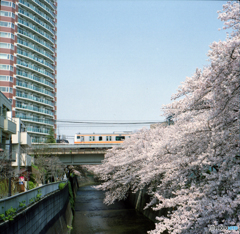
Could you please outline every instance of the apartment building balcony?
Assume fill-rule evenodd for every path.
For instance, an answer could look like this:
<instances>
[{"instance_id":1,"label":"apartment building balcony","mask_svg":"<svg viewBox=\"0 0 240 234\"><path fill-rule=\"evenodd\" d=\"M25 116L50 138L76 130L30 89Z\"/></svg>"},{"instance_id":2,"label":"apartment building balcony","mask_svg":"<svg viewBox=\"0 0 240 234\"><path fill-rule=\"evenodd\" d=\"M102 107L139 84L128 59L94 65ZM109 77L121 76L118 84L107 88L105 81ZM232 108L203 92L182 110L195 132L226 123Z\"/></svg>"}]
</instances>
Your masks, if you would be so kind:
<instances>
[{"instance_id":1,"label":"apartment building balcony","mask_svg":"<svg viewBox=\"0 0 240 234\"><path fill-rule=\"evenodd\" d=\"M17 46L19 45L34 52L34 53L38 53L38 54L47 58L48 59L52 60L53 63L54 61L54 57L50 54L45 51L34 45L32 45L32 44L18 38L17 41Z\"/></svg>"},{"instance_id":2,"label":"apartment building balcony","mask_svg":"<svg viewBox=\"0 0 240 234\"><path fill-rule=\"evenodd\" d=\"M2 152L0 152L0 159L4 159L3 158L7 160L14 161L12 162L16 161L17 152L14 150L12 150L11 154L9 150L5 150Z\"/></svg>"},{"instance_id":3,"label":"apartment building balcony","mask_svg":"<svg viewBox=\"0 0 240 234\"><path fill-rule=\"evenodd\" d=\"M47 68L52 70L53 73L55 69L54 66L50 63L49 63L43 59L38 56L32 54L20 49L17 49L17 56L21 56L26 59L26 58L36 63L41 66L45 66Z\"/></svg>"},{"instance_id":4,"label":"apartment building balcony","mask_svg":"<svg viewBox=\"0 0 240 234\"><path fill-rule=\"evenodd\" d=\"M17 69L16 75L25 79L33 81L41 85L42 85L52 88L54 91L54 87L55 87L53 83L50 82L45 79L39 77L30 73L31 74L24 72L26 71L23 71L19 69Z\"/></svg>"},{"instance_id":5,"label":"apartment building balcony","mask_svg":"<svg viewBox=\"0 0 240 234\"><path fill-rule=\"evenodd\" d=\"M35 92L41 94L45 95L49 97L54 98L54 94L53 93L49 91L38 87L33 85L30 85L26 83L17 81L16 83L16 87L20 87L27 90Z\"/></svg>"},{"instance_id":6,"label":"apartment building balcony","mask_svg":"<svg viewBox=\"0 0 240 234\"><path fill-rule=\"evenodd\" d=\"M54 79L54 76L49 72L40 68L37 66L30 64L26 63L22 61L17 60L17 64L16 65L23 68L32 71L30 72L34 72L40 75L42 75L48 78L50 78Z\"/></svg>"},{"instance_id":7,"label":"apartment building balcony","mask_svg":"<svg viewBox=\"0 0 240 234\"><path fill-rule=\"evenodd\" d=\"M19 9L19 15L22 15L22 17L26 17L26 18L31 20L32 22L37 24L41 27L42 27L43 30L47 30L49 32L53 35L54 35L53 27L51 27L47 24L40 20L32 14L27 12L28 11L25 11L21 9Z\"/></svg>"},{"instance_id":8,"label":"apartment building balcony","mask_svg":"<svg viewBox=\"0 0 240 234\"><path fill-rule=\"evenodd\" d=\"M19 166L31 166L32 164L33 162L34 164L34 158L30 156L25 153L21 153L19 161L18 159L18 155L17 153L14 161L13 161L11 165L16 167L19 163Z\"/></svg>"},{"instance_id":9,"label":"apartment building balcony","mask_svg":"<svg viewBox=\"0 0 240 234\"><path fill-rule=\"evenodd\" d=\"M38 46L42 47L42 48L47 50L51 53L54 53L55 52L55 48L53 48L54 44L53 43L51 44L46 42L38 37L35 36L30 33L28 33L25 31L19 28L18 31L18 35L22 37L25 37L23 38L33 42L35 44L36 42Z\"/></svg>"},{"instance_id":10,"label":"apartment building balcony","mask_svg":"<svg viewBox=\"0 0 240 234\"><path fill-rule=\"evenodd\" d=\"M53 43L54 45L54 40L51 35L40 29L36 26L21 19L18 19L18 25L20 25L28 30L30 30L35 33L36 33L40 36L45 38L47 40Z\"/></svg>"},{"instance_id":11,"label":"apartment building balcony","mask_svg":"<svg viewBox=\"0 0 240 234\"><path fill-rule=\"evenodd\" d=\"M44 0L44 2L48 4L52 9L53 10L57 9L56 8L55 4L54 6L52 2L48 0Z\"/></svg>"},{"instance_id":12,"label":"apartment building balcony","mask_svg":"<svg viewBox=\"0 0 240 234\"><path fill-rule=\"evenodd\" d=\"M50 101L39 98L32 95L30 95L19 93L17 90L16 95L17 99L28 101L29 101L42 105L46 105L47 107L54 108L54 103Z\"/></svg>"},{"instance_id":13,"label":"apartment building balcony","mask_svg":"<svg viewBox=\"0 0 240 234\"><path fill-rule=\"evenodd\" d=\"M41 10L42 8L45 12L45 13L49 14L53 19L55 16L52 10L47 7L38 0L32 0L33 2L37 4L37 6L41 7Z\"/></svg>"},{"instance_id":14,"label":"apartment building balcony","mask_svg":"<svg viewBox=\"0 0 240 234\"><path fill-rule=\"evenodd\" d=\"M45 135L49 135L49 130L45 129L38 128L30 126L28 126L27 129L28 132L32 133Z\"/></svg>"},{"instance_id":15,"label":"apartment building balcony","mask_svg":"<svg viewBox=\"0 0 240 234\"><path fill-rule=\"evenodd\" d=\"M51 68L45 65L44 62L40 62L40 60L38 60L38 57L30 55L24 52L19 53L20 51L18 51L17 56L17 58L23 60L28 61L35 65L35 66L40 67L40 66L44 68L45 69L50 69L50 72L53 73L54 73L54 69ZM46 80L46 77L45 78Z\"/></svg>"},{"instance_id":16,"label":"apartment building balcony","mask_svg":"<svg viewBox=\"0 0 240 234\"><path fill-rule=\"evenodd\" d=\"M4 132L8 133L9 134L16 134L16 124L10 120L8 119L4 119Z\"/></svg>"},{"instance_id":17,"label":"apartment building balcony","mask_svg":"<svg viewBox=\"0 0 240 234\"><path fill-rule=\"evenodd\" d=\"M41 11L36 8L36 7L29 3L23 0L19 0L19 5L20 7L24 7L29 10L35 14L36 14L42 18L42 19L47 21L47 22L52 24L53 27L54 25L54 21Z\"/></svg>"},{"instance_id":18,"label":"apartment building balcony","mask_svg":"<svg viewBox=\"0 0 240 234\"><path fill-rule=\"evenodd\" d=\"M53 117L54 115L52 111L40 108L29 106L25 106L18 103L17 102L15 109L19 109L19 110L31 112L35 114L40 114L45 115L49 117Z\"/></svg>"},{"instance_id":19,"label":"apartment building balcony","mask_svg":"<svg viewBox=\"0 0 240 234\"><path fill-rule=\"evenodd\" d=\"M20 137L20 139L19 139L18 140L19 135L18 137L19 131L17 134L13 134L12 137L12 144L19 144L19 141L20 140L20 146L21 145L27 146L31 146L31 138L28 134L27 132L20 132Z\"/></svg>"},{"instance_id":20,"label":"apartment building balcony","mask_svg":"<svg viewBox=\"0 0 240 234\"><path fill-rule=\"evenodd\" d=\"M45 120L38 118L29 118L26 117L21 119L24 123L31 123L45 126L49 126L49 127L53 126L54 122L53 120L49 121L51 120Z\"/></svg>"}]
</instances>

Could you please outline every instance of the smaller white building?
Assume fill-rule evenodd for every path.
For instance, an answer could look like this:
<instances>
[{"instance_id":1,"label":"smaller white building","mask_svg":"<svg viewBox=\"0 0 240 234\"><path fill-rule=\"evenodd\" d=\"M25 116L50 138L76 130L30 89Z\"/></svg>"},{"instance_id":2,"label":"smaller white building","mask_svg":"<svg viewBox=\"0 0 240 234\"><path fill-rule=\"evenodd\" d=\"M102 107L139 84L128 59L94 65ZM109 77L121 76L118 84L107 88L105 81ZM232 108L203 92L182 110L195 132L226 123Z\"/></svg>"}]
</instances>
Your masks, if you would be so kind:
<instances>
[{"instance_id":1,"label":"smaller white building","mask_svg":"<svg viewBox=\"0 0 240 234\"><path fill-rule=\"evenodd\" d=\"M14 123L15 121L16 127L16 134L12 134L12 149L16 154L16 159L12 164L13 167L18 167L19 170L21 168L19 167L24 167L31 166L31 165L33 162L33 157L32 157L28 155L27 154L26 148L31 146L31 138L27 132L26 126L24 124L19 118L13 118Z\"/></svg>"}]
</instances>

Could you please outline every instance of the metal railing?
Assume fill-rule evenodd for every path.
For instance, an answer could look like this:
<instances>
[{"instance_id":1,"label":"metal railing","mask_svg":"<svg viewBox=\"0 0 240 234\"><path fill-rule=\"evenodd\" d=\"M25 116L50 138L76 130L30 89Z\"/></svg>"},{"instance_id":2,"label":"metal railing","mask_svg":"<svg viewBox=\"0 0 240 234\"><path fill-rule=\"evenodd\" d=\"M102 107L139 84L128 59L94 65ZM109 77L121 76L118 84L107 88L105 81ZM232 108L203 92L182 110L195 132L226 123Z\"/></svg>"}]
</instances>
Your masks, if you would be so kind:
<instances>
[{"instance_id":1,"label":"metal railing","mask_svg":"<svg viewBox=\"0 0 240 234\"><path fill-rule=\"evenodd\" d=\"M19 0L20 5L22 4L29 8L35 13L36 13L52 24L54 27L54 21L41 11L39 10L31 4L30 4L27 2L23 0Z\"/></svg>"},{"instance_id":2,"label":"metal railing","mask_svg":"<svg viewBox=\"0 0 240 234\"><path fill-rule=\"evenodd\" d=\"M52 36L40 29L36 26L30 23L19 18L18 20L18 24L21 25L25 26L31 29L36 33L36 32L52 42L53 44L55 43L53 38L52 37Z\"/></svg>"},{"instance_id":3,"label":"metal railing","mask_svg":"<svg viewBox=\"0 0 240 234\"><path fill-rule=\"evenodd\" d=\"M49 91L38 87L33 85L27 84L29 83L21 82L17 81L16 84L18 86L24 87L38 92L48 95L52 97L54 97L54 94L53 93Z\"/></svg>"},{"instance_id":4,"label":"metal railing","mask_svg":"<svg viewBox=\"0 0 240 234\"><path fill-rule=\"evenodd\" d=\"M54 69L53 65L52 65L44 60L35 55L31 55L33 54L27 52L20 49L17 49L17 54L20 54L24 56L34 60L39 63L43 64L54 71Z\"/></svg>"},{"instance_id":5,"label":"metal railing","mask_svg":"<svg viewBox=\"0 0 240 234\"><path fill-rule=\"evenodd\" d=\"M30 190L26 192L21 193L7 198L1 199L0 200L0 212L1 214L5 214L5 210L6 211L12 207L18 209L20 204L21 203L25 203L26 206L30 205L30 204L35 202L36 197L37 199L37 195L39 196L40 198L44 198L47 195L59 189L59 184L64 182L65 184L67 181L68 180L65 180L61 181L44 185ZM38 192L39 190L40 188L40 192ZM41 194L41 196L40 196L38 194Z\"/></svg>"},{"instance_id":6,"label":"metal railing","mask_svg":"<svg viewBox=\"0 0 240 234\"><path fill-rule=\"evenodd\" d=\"M18 91L16 93L16 97L20 97L21 98L33 100L33 101L38 102L49 105L52 107L54 107L54 106L53 102L46 100L45 100L41 98L36 97L32 95L27 95L29 94L22 93Z\"/></svg>"},{"instance_id":7,"label":"metal railing","mask_svg":"<svg viewBox=\"0 0 240 234\"><path fill-rule=\"evenodd\" d=\"M42 46L46 49L52 50L51 51L53 54L55 51L55 50L52 46L51 44L46 42L41 39L38 39L40 38L36 36L31 33L29 33L19 28L18 29L18 33L33 40L35 41L33 42L36 42L40 44L40 46Z\"/></svg>"},{"instance_id":8,"label":"metal railing","mask_svg":"<svg viewBox=\"0 0 240 234\"><path fill-rule=\"evenodd\" d=\"M49 86L54 89L54 84L53 84L45 79L41 78L40 78L37 76L30 73L30 74L26 72L19 69L18 68L16 74L20 76L28 78L38 82Z\"/></svg>"},{"instance_id":9,"label":"metal railing","mask_svg":"<svg viewBox=\"0 0 240 234\"><path fill-rule=\"evenodd\" d=\"M27 42L18 38L17 40L17 44L18 43L31 49L45 56L53 61L54 61L54 57L45 51L41 49L37 46Z\"/></svg>"},{"instance_id":10,"label":"metal railing","mask_svg":"<svg viewBox=\"0 0 240 234\"><path fill-rule=\"evenodd\" d=\"M20 13L30 18L34 21L40 25L46 30L50 31L50 34L51 32L54 36L54 32L51 27L47 25L47 24L40 20L36 17L30 13L27 12L22 9L21 10L20 8L18 13Z\"/></svg>"},{"instance_id":11,"label":"metal railing","mask_svg":"<svg viewBox=\"0 0 240 234\"><path fill-rule=\"evenodd\" d=\"M17 59L17 64L20 65L24 66L24 68L28 68L34 71L35 72L41 73L42 74L50 78L54 79L54 76L52 74L45 70L40 68L41 67L39 67L35 65L33 65L29 63L24 62L19 59Z\"/></svg>"},{"instance_id":12,"label":"metal railing","mask_svg":"<svg viewBox=\"0 0 240 234\"><path fill-rule=\"evenodd\" d=\"M27 105L20 102L16 102L16 107L29 110L32 111L33 111L46 114L52 116L54 116L53 112L47 109L41 108L34 106Z\"/></svg>"}]
</instances>

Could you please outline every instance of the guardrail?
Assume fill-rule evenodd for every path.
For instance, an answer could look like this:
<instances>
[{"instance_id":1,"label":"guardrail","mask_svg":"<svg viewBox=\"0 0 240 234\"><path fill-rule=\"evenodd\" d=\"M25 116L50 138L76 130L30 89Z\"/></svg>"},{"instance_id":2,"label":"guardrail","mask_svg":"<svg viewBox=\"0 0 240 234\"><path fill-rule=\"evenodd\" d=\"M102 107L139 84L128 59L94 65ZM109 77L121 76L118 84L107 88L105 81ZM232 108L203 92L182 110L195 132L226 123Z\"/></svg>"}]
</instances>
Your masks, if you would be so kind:
<instances>
[{"instance_id":1,"label":"guardrail","mask_svg":"<svg viewBox=\"0 0 240 234\"><path fill-rule=\"evenodd\" d=\"M38 194L41 194L41 196L38 196L42 198L51 193L58 190L59 188L59 184L65 182L67 182L67 180L62 180L64 181L60 181L49 184L44 185L30 190L26 192L21 193L7 198L1 199L0 200L0 214L5 214L5 210L6 211L12 207L13 208L19 208L20 203L24 203L27 206L35 202L35 198L36 199ZM40 188L40 193L39 191Z\"/></svg>"}]
</instances>

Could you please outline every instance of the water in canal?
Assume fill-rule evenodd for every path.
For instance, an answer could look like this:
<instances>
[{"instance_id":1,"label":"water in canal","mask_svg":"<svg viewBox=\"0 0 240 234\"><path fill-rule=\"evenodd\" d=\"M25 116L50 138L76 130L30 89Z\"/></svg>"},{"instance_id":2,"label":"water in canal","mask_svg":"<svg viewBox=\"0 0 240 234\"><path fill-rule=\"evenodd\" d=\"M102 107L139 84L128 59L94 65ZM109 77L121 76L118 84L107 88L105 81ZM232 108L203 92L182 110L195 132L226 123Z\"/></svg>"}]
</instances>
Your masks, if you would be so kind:
<instances>
[{"instance_id":1,"label":"water in canal","mask_svg":"<svg viewBox=\"0 0 240 234\"><path fill-rule=\"evenodd\" d=\"M78 189L75 204L75 213L73 223L73 229L71 234L145 234L149 230L154 230L155 224L143 215L122 201L116 202L112 205L108 206L103 203L104 195L104 191L99 191L95 189L90 186L85 186Z\"/></svg>"}]
</instances>

